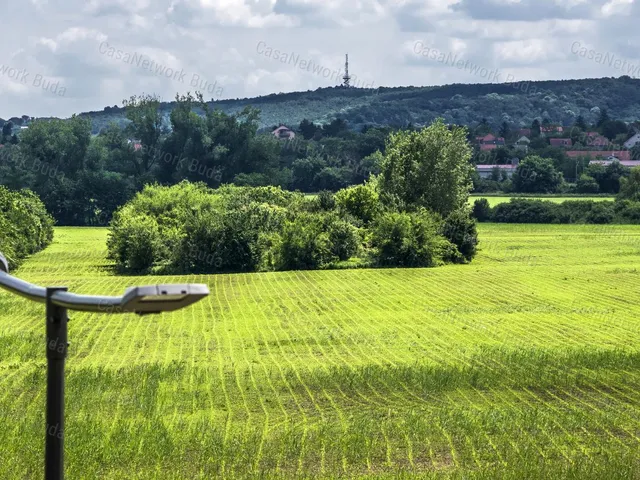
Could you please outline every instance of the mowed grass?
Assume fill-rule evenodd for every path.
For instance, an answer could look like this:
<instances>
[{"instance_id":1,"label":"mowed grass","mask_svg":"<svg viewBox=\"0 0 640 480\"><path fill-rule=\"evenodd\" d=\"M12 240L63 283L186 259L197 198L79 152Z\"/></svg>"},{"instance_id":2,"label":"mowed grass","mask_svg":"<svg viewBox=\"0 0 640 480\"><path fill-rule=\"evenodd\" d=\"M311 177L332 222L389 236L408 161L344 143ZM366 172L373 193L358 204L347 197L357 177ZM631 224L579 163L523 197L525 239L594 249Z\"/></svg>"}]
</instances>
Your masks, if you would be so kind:
<instances>
[{"instance_id":1,"label":"mowed grass","mask_svg":"<svg viewBox=\"0 0 640 480\"><path fill-rule=\"evenodd\" d=\"M68 478L398 478L418 475L422 478L640 478L640 228L631 226L539 225L480 225L481 251L474 263L431 269L346 270L175 277L114 277L105 258L106 229L57 228L55 244L28 260L18 274L41 285L66 285L74 292L115 295L132 285L166 282L209 283L211 296L187 310L155 316L71 314L66 407L66 457ZM42 478L45 378L43 307L2 292L0 302L0 478Z\"/></svg>"},{"instance_id":2,"label":"mowed grass","mask_svg":"<svg viewBox=\"0 0 640 480\"><path fill-rule=\"evenodd\" d=\"M476 199L483 198L487 199L491 208L502 203L509 202L513 198L519 198L535 200L542 200L557 203L561 203L565 201L611 201L615 200L615 197L601 196L567 196L567 197L547 195L535 196L527 197L529 196L519 196L515 197L507 195L501 196L484 195L478 194L480 195L471 195L469 198L468 203L472 205Z\"/></svg>"}]
</instances>

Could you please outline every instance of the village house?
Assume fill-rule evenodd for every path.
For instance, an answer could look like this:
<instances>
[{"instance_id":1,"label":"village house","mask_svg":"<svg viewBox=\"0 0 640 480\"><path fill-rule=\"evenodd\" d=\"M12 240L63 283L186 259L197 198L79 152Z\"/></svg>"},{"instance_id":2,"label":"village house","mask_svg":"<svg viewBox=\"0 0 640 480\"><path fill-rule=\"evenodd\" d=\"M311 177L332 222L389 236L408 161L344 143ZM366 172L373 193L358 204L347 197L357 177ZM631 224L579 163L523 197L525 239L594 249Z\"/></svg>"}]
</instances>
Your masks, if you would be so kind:
<instances>
[{"instance_id":1,"label":"village house","mask_svg":"<svg viewBox=\"0 0 640 480\"><path fill-rule=\"evenodd\" d=\"M505 139L502 137L496 137L492 134L488 134L484 136L477 136L476 141L479 145L479 149L482 151L487 151L492 150L505 145Z\"/></svg>"},{"instance_id":2,"label":"village house","mask_svg":"<svg viewBox=\"0 0 640 480\"><path fill-rule=\"evenodd\" d=\"M594 160L589 163L604 165L605 166L609 165L615 161L619 161L619 163L623 166L630 168L634 168L635 167L640 166L640 160L622 160L609 159L605 160Z\"/></svg>"},{"instance_id":3,"label":"village house","mask_svg":"<svg viewBox=\"0 0 640 480\"><path fill-rule=\"evenodd\" d=\"M487 179L492 177L494 171L505 172L507 177L510 178L516 170L519 163L519 158L511 158L511 164L480 164L476 165L476 170L480 178Z\"/></svg>"},{"instance_id":4,"label":"village house","mask_svg":"<svg viewBox=\"0 0 640 480\"><path fill-rule=\"evenodd\" d=\"M634 147L638 144L640 143L640 133L637 133L634 135L628 140L623 144L625 148L630 149Z\"/></svg>"},{"instance_id":5,"label":"village house","mask_svg":"<svg viewBox=\"0 0 640 480\"><path fill-rule=\"evenodd\" d=\"M610 144L609 140L605 137L596 133L595 135L591 135L587 134L586 145L595 148L605 148Z\"/></svg>"},{"instance_id":6,"label":"village house","mask_svg":"<svg viewBox=\"0 0 640 480\"><path fill-rule=\"evenodd\" d=\"M572 151L567 151L566 153L568 157L573 158L586 157L592 160L607 161L610 163L615 159L619 160L622 164L623 161L631 161L630 151L626 150L613 151L609 151L605 152L596 150L584 150L582 151L574 150Z\"/></svg>"},{"instance_id":7,"label":"village house","mask_svg":"<svg viewBox=\"0 0 640 480\"><path fill-rule=\"evenodd\" d=\"M514 149L520 150L526 153L527 153L529 148L530 140L528 137L523 135L518 139L514 145Z\"/></svg>"},{"instance_id":8,"label":"village house","mask_svg":"<svg viewBox=\"0 0 640 480\"><path fill-rule=\"evenodd\" d=\"M295 132L285 126L280 126L271 133L277 138L280 139L293 139L295 136Z\"/></svg>"},{"instance_id":9,"label":"village house","mask_svg":"<svg viewBox=\"0 0 640 480\"><path fill-rule=\"evenodd\" d=\"M541 136L558 135L562 134L564 132L564 128L562 126L552 125L550 126L541 126L540 128L540 132Z\"/></svg>"},{"instance_id":10,"label":"village house","mask_svg":"<svg viewBox=\"0 0 640 480\"><path fill-rule=\"evenodd\" d=\"M568 147L572 146L572 140L569 138L550 138L549 141L551 146L558 147Z\"/></svg>"}]
</instances>

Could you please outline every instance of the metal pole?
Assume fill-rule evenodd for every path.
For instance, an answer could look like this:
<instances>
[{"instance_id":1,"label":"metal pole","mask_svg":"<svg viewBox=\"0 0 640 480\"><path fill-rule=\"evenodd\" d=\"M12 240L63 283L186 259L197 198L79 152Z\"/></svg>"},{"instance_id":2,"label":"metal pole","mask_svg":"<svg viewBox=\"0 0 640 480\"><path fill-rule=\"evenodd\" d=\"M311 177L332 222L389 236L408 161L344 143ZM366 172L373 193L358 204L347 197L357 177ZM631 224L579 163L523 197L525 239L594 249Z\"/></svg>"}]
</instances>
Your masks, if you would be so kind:
<instances>
[{"instance_id":1,"label":"metal pole","mask_svg":"<svg viewBox=\"0 0 640 480\"><path fill-rule=\"evenodd\" d=\"M67 291L67 287L51 287L46 289L46 328L47 380L46 419L45 452L45 480L62 480L64 476L64 369L68 346L67 339L67 330L68 314L66 308L55 305L51 299L52 294L59 291Z\"/></svg>"}]
</instances>

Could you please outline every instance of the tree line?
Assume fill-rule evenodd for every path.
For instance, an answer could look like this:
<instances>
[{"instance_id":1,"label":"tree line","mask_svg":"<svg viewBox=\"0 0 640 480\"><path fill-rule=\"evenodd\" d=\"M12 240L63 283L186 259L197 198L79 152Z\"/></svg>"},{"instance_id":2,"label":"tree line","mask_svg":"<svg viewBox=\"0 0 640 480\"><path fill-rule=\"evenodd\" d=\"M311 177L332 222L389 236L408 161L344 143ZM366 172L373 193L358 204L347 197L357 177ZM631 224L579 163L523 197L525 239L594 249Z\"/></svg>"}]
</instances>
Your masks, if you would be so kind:
<instances>
[{"instance_id":1,"label":"tree line","mask_svg":"<svg viewBox=\"0 0 640 480\"><path fill-rule=\"evenodd\" d=\"M0 150L0 182L13 189L28 188L37 193L60 225L106 225L115 210L148 184L174 185L184 180L205 182L210 188L229 183L243 186L276 186L308 192L324 190L336 191L349 185L360 183L379 170L380 155L391 128L372 128L360 133L352 132L341 119L322 126L306 121L299 126L299 136L293 141L279 139L265 131L259 131L259 110L248 106L233 114L211 109L200 94L176 96L176 103L167 124L160 109L160 101L152 95L134 96L123 102L128 123L124 128L115 124L108 125L96 135L92 135L90 120L76 115L67 120L35 120L19 134L15 143L10 135Z\"/></svg>"}]
</instances>

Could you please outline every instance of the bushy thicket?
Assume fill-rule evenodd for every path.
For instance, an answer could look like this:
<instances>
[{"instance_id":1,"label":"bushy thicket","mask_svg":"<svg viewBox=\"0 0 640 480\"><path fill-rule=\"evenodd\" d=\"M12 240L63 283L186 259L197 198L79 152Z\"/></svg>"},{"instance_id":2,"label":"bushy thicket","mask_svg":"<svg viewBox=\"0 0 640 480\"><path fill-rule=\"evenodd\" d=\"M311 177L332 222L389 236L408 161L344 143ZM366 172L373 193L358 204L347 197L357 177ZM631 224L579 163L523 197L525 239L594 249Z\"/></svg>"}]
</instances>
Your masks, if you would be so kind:
<instances>
[{"instance_id":1,"label":"bushy thicket","mask_svg":"<svg viewBox=\"0 0 640 480\"><path fill-rule=\"evenodd\" d=\"M455 211L445 218L424 208L414 212L396 212L384 207L375 188L375 182L342 190L335 195L325 192L314 198L272 187L242 187L226 185L214 190L205 185L184 182L173 186L148 186L113 215L108 242L109 255L121 269L136 272L171 273L240 272L302 269L318 269L352 266L434 266L449 262L465 262L473 257L477 240L474 221L467 210Z\"/></svg>"},{"instance_id":2,"label":"bushy thicket","mask_svg":"<svg viewBox=\"0 0 640 480\"><path fill-rule=\"evenodd\" d=\"M33 254L47 246L53 240L53 230L54 220L47 212L42 202L33 192L26 190L12 191L0 185L0 250L8 260L10 269L16 268L26 256Z\"/></svg>"},{"instance_id":3,"label":"bushy thicket","mask_svg":"<svg viewBox=\"0 0 640 480\"><path fill-rule=\"evenodd\" d=\"M475 218L479 221L487 221L503 223L543 223L566 224L607 224L611 223L626 224L640 224L640 202L627 200L607 201L587 201L573 200L556 203L550 201L529 199L513 198L507 203L501 203L490 209L485 199L479 199L475 201L473 210Z\"/></svg>"}]
</instances>

